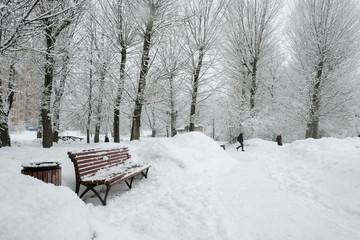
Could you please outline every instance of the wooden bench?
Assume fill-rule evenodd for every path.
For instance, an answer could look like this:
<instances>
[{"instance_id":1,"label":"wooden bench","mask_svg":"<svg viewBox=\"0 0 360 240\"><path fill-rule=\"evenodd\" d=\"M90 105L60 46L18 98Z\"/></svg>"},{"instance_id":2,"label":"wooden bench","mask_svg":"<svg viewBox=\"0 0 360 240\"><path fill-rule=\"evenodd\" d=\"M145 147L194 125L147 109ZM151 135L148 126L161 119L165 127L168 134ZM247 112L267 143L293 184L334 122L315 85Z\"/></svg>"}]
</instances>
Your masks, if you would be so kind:
<instances>
[{"instance_id":1,"label":"wooden bench","mask_svg":"<svg viewBox=\"0 0 360 240\"><path fill-rule=\"evenodd\" d=\"M80 196L81 199L90 189L98 197L104 206L106 205L106 201L110 188L118 184L125 182L130 189L131 189L134 176L141 174L146 178L147 178L148 171L151 165L147 163L133 163L131 160L131 156L127 147L122 148L108 149L98 149L84 150L80 152L68 152L68 155L74 165L76 178L76 187L75 191L78 195L80 189L80 185L84 185L86 188ZM106 190L104 198L101 197L99 192L94 188L100 185L106 185Z\"/></svg>"},{"instance_id":2,"label":"wooden bench","mask_svg":"<svg viewBox=\"0 0 360 240\"><path fill-rule=\"evenodd\" d=\"M58 138L64 141L68 141L70 140L75 141L80 140L81 142L84 138L73 136L59 136Z\"/></svg>"}]
</instances>

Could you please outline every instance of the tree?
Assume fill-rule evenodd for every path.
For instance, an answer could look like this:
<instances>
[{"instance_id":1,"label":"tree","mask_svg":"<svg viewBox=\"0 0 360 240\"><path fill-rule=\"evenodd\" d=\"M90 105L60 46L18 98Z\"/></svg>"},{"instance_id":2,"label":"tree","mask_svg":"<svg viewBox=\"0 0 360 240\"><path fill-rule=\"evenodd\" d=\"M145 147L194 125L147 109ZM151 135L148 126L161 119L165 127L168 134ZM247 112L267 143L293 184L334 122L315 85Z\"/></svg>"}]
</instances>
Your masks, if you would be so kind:
<instances>
[{"instance_id":1,"label":"tree","mask_svg":"<svg viewBox=\"0 0 360 240\"><path fill-rule=\"evenodd\" d=\"M79 53L84 62L79 63L78 69L82 69L84 78L83 83L79 83L85 88L83 91L87 92L87 98L84 102L83 99L78 99L82 96L75 93L75 98L80 102L82 102L81 108L86 111L79 113L84 117L83 122L85 126L87 138L87 143L90 143L91 133L95 133L94 138L94 142L97 143L99 142L102 118L103 103L105 92L105 81L110 55L108 40L105 36L104 20L104 12L102 12L98 5L92 4L86 13L85 20L79 28L79 38L81 43L80 46ZM80 88L77 84L74 88ZM94 127L94 131L90 130Z\"/></svg>"},{"instance_id":2,"label":"tree","mask_svg":"<svg viewBox=\"0 0 360 240\"><path fill-rule=\"evenodd\" d=\"M145 102L145 94L146 80L150 65L150 51L152 46L152 42L154 35L155 30L159 30L164 24L164 20L166 16L166 11L169 11L169 7L173 5L173 1L159 0L138 0L136 7L141 9L138 13L140 17L143 21L145 28L141 30L143 42L142 52L139 77L134 109L132 119L132 124L131 135L130 140L140 140L140 134L141 118L142 108Z\"/></svg>"},{"instance_id":3,"label":"tree","mask_svg":"<svg viewBox=\"0 0 360 240\"><path fill-rule=\"evenodd\" d=\"M187 48L191 61L191 73L192 77L191 86L190 122L189 131L194 131L196 110L198 99L200 82L205 74L204 66L204 62L206 55L218 39L219 36L218 31L221 25L224 12L226 6L226 2L222 0L218 1L212 0L190 0L188 4L185 7L186 14L189 18L185 22L186 27L185 32Z\"/></svg>"},{"instance_id":4,"label":"tree","mask_svg":"<svg viewBox=\"0 0 360 240\"><path fill-rule=\"evenodd\" d=\"M107 20L107 25L105 26L110 33L109 37L112 41L114 46L116 46L116 50L120 53L120 71L119 76L117 79L117 91L114 106L114 113L113 132L114 142L120 142L120 106L122 99L124 88L126 76L126 66L128 55L129 48L133 46L135 41L135 33L136 33L131 14L128 1L122 0L107 0L106 2L102 2L103 8L107 10L107 14L105 16Z\"/></svg>"},{"instance_id":5,"label":"tree","mask_svg":"<svg viewBox=\"0 0 360 240\"><path fill-rule=\"evenodd\" d=\"M275 21L281 5L279 0L265 0L261 1L255 0L234 0L232 7L228 9L228 20L230 27L228 34L227 55L229 59L228 63L230 70L230 76L238 81L241 88L242 100L249 102L249 108L253 117L257 101L257 97L261 83L259 79L264 78L264 73L273 61L274 53L277 46L276 42L279 36L275 31Z\"/></svg>"},{"instance_id":6,"label":"tree","mask_svg":"<svg viewBox=\"0 0 360 240\"><path fill-rule=\"evenodd\" d=\"M88 69L88 90L87 92L88 96L86 104L84 104L86 109L87 109L86 123L86 127L87 143L90 143L91 127L93 111L94 99L93 101L94 77L94 72L95 68L94 63L95 53L94 55L95 41L96 25L94 17L90 14L87 19L88 19L88 23L86 29L86 33L88 40L85 47L89 54L84 58L88 61L86 63L88 66L87 71Z\"/></svg>"},{"instance_id":7,"label":"tree","mask_svg":"<svg viewBox=\"0 0 360 240\"><path fill-rule=\"evenodd\" d=\"M52 106L53 110L53 142L58 142L58 140L60 129L60 121L61 103L63 99L65 91L66 85L69 81L72 69L75 61L74 58L74 50L78 42L75 41L75 33L77 29L77 24L79 19L76 19L74 24L68 28L64 30L58 41L58 53L59 55L57 67L58 77L54 79L54 88L53 90L54 98Z\"/></svg>"},{"instance_id":8,"label":"tree","mask_svg":"<svg viewBox=\"0 0 360 240\"><path fill-rule=\"evenodd\" d=\"M357 1L351 0L338 1L334 0L301 0L297 1L289 23L288 33L289 45L292 55L292 64L297 76L298 82L294 83L300 91L299 96L302 102L303 116L307 124L306 137L318 138L319 123L320 119L339 109L351 98L353 85L344 82L347 76L358 67L360 22L358 20L359 12L359 5Z\"/></svg>"},{"instance_id":9,"label":"tree","mask_svg":"<svg viewBox=\"0 0 360 240\"><path fill-rule=\"evenodd\" d=\"M11 146L11 142L9 133L8 120L9 115L13 104L14 99L15 83L15 57L13 57L8 65L8 85L5 89L1 87L3 84L1 68L0 71L0 124L1 122L0 129L0 141L2 146ZM6 96L5 101L3 99L3 94ZM3 64L4 67L7 64Z\"/></svg>"},{"instance_id":10,"label":"tree","mask_svg":"<svg viewBox=\"0 0 360 240\"><path fill-rule=\"evenodd\" d=\"M165 90L167 94L167 104L169 109L166 113L170 116L170 133L171 137L175 136L177 132L176 128L177 124L176 117L177 119L178 111L176 108L180 104L177 102L179 98L181 86L183 85L183 81L180 81L182 76L187 58L183 47L184 43L183 42L176 33L181 31L179 26L174 24L166 31L164 43L159 50L159 59L163 70L162 71L166 80Z\"/></svg>"},{"instance_id":11,"label":"tree","mask_svg":"<svg viewBox=\"0 0 360 240\"><path fill-rule=\"evenodd\" d=\"M103 102L105 95L105 79L107 74L107 70L110 60L111 56L111 52L108 47L105 39L103 35L101 36L95 35L95 42L96 62L95 64L98 81L96 81L98 84L98 90L96 96L96 102L95 115L96 113L95 122L95 131L94 142L97 143L99 142L99 138L102 119L102 114Z\"/></svg>"},{"instance_id":12,"label":"tree","mask_svg":"<svg viewBox=\"0 0 360 240\"><path fill-rule=\"evenodd\" d=\"M41 116L43 137L42 144L44 148L50 148L53 144L52 118L51 103L51 99L53 88L54 70L54 66L56 59L56 52L55 45L56 41L63 30L70 25L79 12L81 4L81 0L74 0L64 1L60 3L48 0L46 1L42 1L39 7L39 14L44 15L49 14L42 18L41 19L41 27L43 31L45 39L45 48L44 52L45 56L44 75L44 83L42 95Z\"/></svg>"},{"instance_id":13,"label":"tree","mask_svg":"<svg viewBox=\"0 0 360 240\"><path fill-rule=\"evenodd\" d=\"M0 141L2 146L11 146L11 141L9 133L8 118L14 101L15 81L15 61L16 56L15 52L19 51L29 39L33 33L33 32L29 26L36 18L31 17L33 12L40 0L26 1L17 0L19 1L5 1L0 4L0 60L2 63L2 67L8 65L9 68L5 70L0 68ZM6 82L4 73L8 73L8 77L7 86L4 85ZM6 61L10 64L5 64Z\"/></svg>"}]
</instances>

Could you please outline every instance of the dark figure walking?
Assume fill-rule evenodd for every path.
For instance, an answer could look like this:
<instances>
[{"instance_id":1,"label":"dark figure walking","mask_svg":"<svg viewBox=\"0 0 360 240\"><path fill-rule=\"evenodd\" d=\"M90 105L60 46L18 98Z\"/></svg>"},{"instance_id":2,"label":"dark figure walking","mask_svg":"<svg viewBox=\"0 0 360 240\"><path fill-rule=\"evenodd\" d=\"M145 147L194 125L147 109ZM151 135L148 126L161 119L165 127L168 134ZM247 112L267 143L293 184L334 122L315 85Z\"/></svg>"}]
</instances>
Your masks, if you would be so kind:
<instances>
[{"instance_id":1,"label":"dark figure walking","mask_svg":"<svg viewBox=\"0 0 360 240\"><path fill-rule=\"evenodd\" d=\"M277 134L276 141L279 146L282 146L282 137L280 133L278 136Z\"/></svg>"},{"instance_id":2,"label":"dark figure walking","mask_svg":"<svg viewBox=\"0 0 360 240\"><path fill-rule=\"evenodd\" d=\"M109 142L109 139L107 135L105 137L105 142Z\"/></svg>"},{"instance_id":3,"label":"dark figure walking","mask_svg":"<svg viewBox=\"0 0 360 240\"><path fill-rule=\"evenodd\" d=\"M240 146L236 147L236 151L237 150L241 147L243 152L244 150L244 144L243 135L241 132L237 138L237 140L240 144Z\"/></svg>"}]
</instances>

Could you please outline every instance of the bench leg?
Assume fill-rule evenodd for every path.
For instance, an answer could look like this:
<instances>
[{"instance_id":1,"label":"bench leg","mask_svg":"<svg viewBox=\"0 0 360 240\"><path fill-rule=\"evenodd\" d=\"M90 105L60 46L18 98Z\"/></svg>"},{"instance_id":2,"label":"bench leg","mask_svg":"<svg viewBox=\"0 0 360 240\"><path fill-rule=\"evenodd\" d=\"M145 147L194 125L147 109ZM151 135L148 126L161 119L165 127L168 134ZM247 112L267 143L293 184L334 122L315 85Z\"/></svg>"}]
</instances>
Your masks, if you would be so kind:
<instances>
[{"instance_id":1,"label":"bench leg","mask_svg":"<svg viewBox=\"0 0 360 240\"><path fill-rule=\"evenodd\" d=\"M104 199L102 202L105 207L106 205L106 203L107 197L110 189L107 185L107 187Z\"/></svg>"},{"instance_id":2,"label":"bench leg","mask_svg":"<svg viewBox=\"0 0 360 240\"><path fill-rule=\"evenodd\" d=\"M134 177L132 177L130 181L130 185L125 179L125 182L129 188L130 190L132 188L132 184L133 180Z\"/></svg>"},{"instance_id":3,"label":"bench leg","mask_svg":"<svg viewBox=\"0 0 360 240\"><path fill-rule=\"evenodd\" d=\"M97 191L96 191L94 187L98 185L89 185L80 196L81 199L87 192L91 190L99 199L104 206L106 206L106 201L110 187L109 189L108 185L106 190L104 200L100 195Z\"/></svg>"},{"instance_id":4,"label":"bench leg","mask_svg":"<svg viewBox=\"0 0 360 240\"><path fill-rule=\"evenodd\" d=\"M87 187L82 193L79 197L82 198L89 190L94 189L92 188L96 185L90 185L92 186L87 186Z\"/></svg>"},{"instance_id":5,"label":"bench leg","mask_svg":"<svg viewBox=\"0 0 360 240\"><path fill-rule=\"evenodd\" d=\"M147 178L149 168L147 168L145 173L143 172L141 172L144 177Z\"/></svg>"},{"instance_id":6,"label":"bench leg","mask_svg":"<svg viewBox=\"0 0 360 240\"><path fill-rule=\"evenodd\" d=\"M79 193L80 185L79 181L77 179L76 182L76 186L75 191L77 195Z\"/></svg>"}]
</instances>

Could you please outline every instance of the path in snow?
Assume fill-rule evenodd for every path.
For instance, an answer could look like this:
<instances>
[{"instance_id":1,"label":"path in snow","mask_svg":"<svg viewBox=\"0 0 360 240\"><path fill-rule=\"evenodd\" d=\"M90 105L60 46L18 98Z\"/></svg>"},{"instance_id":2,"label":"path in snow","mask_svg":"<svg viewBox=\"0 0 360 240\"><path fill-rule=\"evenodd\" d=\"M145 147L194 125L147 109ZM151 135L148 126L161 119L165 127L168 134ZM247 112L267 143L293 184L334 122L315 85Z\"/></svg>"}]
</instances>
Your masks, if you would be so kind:
<instances>
[{"instance_id":1,"label":"path in snow","mask_svg":"<svg viewBox=\"0 0 360 240\"><path fill-rule=\"evenodd\" d=\"M304 185L297 183L297 177L289 174L284 163L289 157L284 147L278 147L275 145L247 146L245 152L238 152L232 148L228 150L231 155L239 161L239 165L218 185L222 204L227 206L227 225L232 227L229 239L259 239L276 240L280 239L303 240L342 240L359 239L360 235L358 217L357 222L352 218L335 209L330 208L316 199L310 189L316 188L311 181Z\"/></svg>"},{"instance_id":2,"label":"path in snow","mask_svg":"<svg viewBox=\"0 0 360 240\"><path fill-rule=\"evenodd\" d=\"M331 200L317 188L321 187L310 174L318 174L315 170L308 172L306 162L300 161L298 169L294 162L289 163L290 158L294 158L293 153L288 151L287 146L279 147L273 142L248 141L244 152L236 151L234 145L227 147L226 152L238 161L225 175L222 168L217 170L191 173L191 169L182 169L177 166L172 166L165 158L163 163L157 160L148 178L136 182L134 188L129 192L125 186L119 186L117 190L112 191L108 201L107 207L89 205L92 212L104 225L98 226L98 239L115 239L126 235L128 239L154 239L239 240L345 240L358 240L360 236L360 224L358 216L349 214L335 207ZM86 202L96 202L96 199L90 199Z\"/></svg>"}]
</instances>

